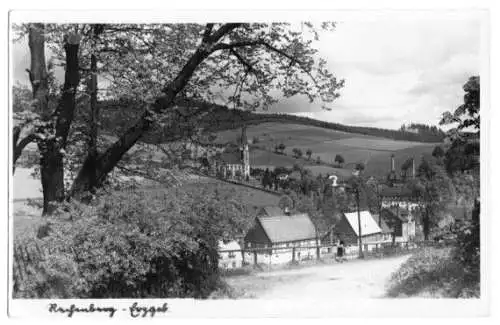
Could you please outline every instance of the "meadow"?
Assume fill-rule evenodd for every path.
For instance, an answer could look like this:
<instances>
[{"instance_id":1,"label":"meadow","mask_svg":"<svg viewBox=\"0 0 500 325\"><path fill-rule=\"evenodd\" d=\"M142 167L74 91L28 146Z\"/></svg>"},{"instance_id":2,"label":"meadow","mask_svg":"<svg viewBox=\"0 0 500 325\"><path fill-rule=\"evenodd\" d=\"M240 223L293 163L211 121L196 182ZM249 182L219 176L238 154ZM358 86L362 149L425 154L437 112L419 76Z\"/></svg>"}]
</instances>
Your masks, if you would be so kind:
<instances>
[{"instance_id":1,"label":"meadow","mask_svg":"<svg viewBox=\"0 0 500 325\"><path fill-rule=\"evenodd\" d=\"M264 123L248 127L247 132L248 139L253 142L250 154L251 165L261 168L276 166L291 167L297 163L304 165L313 170L315 174L322 173L340 172L339 170L327 165L334 163L335 156L338 154L344 157L346 167L351 168L355 163L362 162L366 167L365 175L382 177L386 175L390 167L390 155L394 154L397 171L409 157L414 157L418 163L423 155L431 153L436 144L406 141L398 141L384 138L355 134L309 126L294 124ZM237 142L241 134L241 128L219 132L217 136L217 143ZM304 158L299 160L293 157L293 148L300 148L304 154L309 148L312 152L311 162ZM277 154L273 152L276 145L281 143L286 144L285 155ZM318 166L315 162L318 156L323 164Z\"/></svg>"}]
</instances>

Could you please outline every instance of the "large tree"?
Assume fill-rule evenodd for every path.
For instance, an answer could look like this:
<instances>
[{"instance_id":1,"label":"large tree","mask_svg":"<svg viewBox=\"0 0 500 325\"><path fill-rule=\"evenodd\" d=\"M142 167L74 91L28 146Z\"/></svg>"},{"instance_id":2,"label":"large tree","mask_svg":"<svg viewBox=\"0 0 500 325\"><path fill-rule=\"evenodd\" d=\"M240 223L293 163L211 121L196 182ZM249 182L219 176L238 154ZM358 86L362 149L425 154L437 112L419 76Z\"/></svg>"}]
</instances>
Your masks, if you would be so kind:
<instances>
[{"instance_id":1,"label":"large tree","mask_svg":"<svg viewBox=\"0 0 500 325\"><path fill-rule=\"evenodd\" d=\"M26 145L33 141L37 142L40 155L40 170L44 201L43 209L44 213L50 212L50 203L56 201L62 201L64 197L64 178L63 157L76 107L75 98L80 79L78 55L79 51L80 35L70 31L66 32L62 41L62 48L64 52L66 69L63 84L57 104L53 108L49 103L50 91L49 87L50 75L47 68L45 53L45 44L47 30L45 24L29 24L25 30L27 32L31 57L31 66L27 70L32 89L33 99L33 107L21 112L16 112L15 118L22 121L14 126L13 133L14 148L13 167ZM19 139L22 127L32 129L23 139Z\"/></svg>"},{"instance_id":2,"label":"large tree","mask_svg":"<svg viewBox=\"0 0 500 325\"><path fill-rule=\"evenodd\" d=\"M440 124L453 126L448 132L447 136L451 144L445 154L445 163L447 171L451 174L470 170L479 169L479 161L480 145L479 141L480 129L480 80L479 76L473 76L464 84L463 89L465 93L464 98L464 103L457 108L452 112L445 112L442 117Z\"/></svg>"},{"instance_id":3,"label":"large tree","mask_svg":"<svg viewBox=\"0 0 500 325\"><path fill-rule=\"evenodd\" d=\"M75 100L81 73L90 71L89 76L101 76L108 79L107 95L133 100L137 103L137 116L109 147L97 152L95 144L96 129L90 132L94 139L72 184L69 196L75 196L101 186L108 175L123 158L125 154L145 133L158 126L165 131L168 140L179 140L198 131L187 127L186 121L192 121L210 111L210 105L202 105L180 108L179 99L186 98L209 102L222 98L239 109L266 109L279 98L300 95L307 96L310 101L319 100L325 105L338 97L338 89L343 86L343 80L337 80L327 68L327 61L317 57L317 51L313 45L318 36L317 30L309 23L304 23L299 26L283 23L264 24L232 23L223 24L211 23L204 25L192 24L136 25L104 25L97 30L93 25L84 26L68 25L59 27L29 24L27 30L32 58L40 68L40 76L32 79L37 82L43 79L45 58L39 54L45 51L45 41L50 40L50 49L62 58L66 73L58 107L46 115L56 117L51 123L51 137L39 140L44 198L46 203L63 200L65 190L63 180L63 162L68 136L75 112ZM95 104L97 90L95 79L87 84L91 100ZM334 23L321 24L321 29L330 31L334 29ZM66 36L63 42L53 35L60 35L62 30ZM34 96L40 96L40 88L33 87ZM91 130L95 122L87 124ZM99 112L92 110L96 119ZM33 75L38 70L32 67Z\"/></svg>"},{"instance_id":4,"label":"large tree","mask_svg":"<svg viewBox=\"0 0 500 325\"><path fill-rule=\"evenodd\" d=\"M424 157L421 162L417 170L417 175L416 179L412 180L408 185L412 192L413 197L417 199L421 208L424 239L428 240L432 228L436 226L442 213L446 207L455 197L455 190L451 181L443 167L433 158Z\"/></svg>"}]
</instances>

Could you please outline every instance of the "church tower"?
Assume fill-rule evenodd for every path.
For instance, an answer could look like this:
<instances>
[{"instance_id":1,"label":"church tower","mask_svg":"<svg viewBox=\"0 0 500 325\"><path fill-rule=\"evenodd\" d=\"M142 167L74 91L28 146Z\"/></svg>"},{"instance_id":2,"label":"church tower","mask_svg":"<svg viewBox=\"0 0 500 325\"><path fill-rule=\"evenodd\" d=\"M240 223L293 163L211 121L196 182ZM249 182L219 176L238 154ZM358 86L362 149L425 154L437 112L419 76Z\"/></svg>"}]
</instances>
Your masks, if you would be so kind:
<instances>
[{"instance_id":1,"label":"church tower","mask_svg":"<svg viewBox=\"0 0 500 325\"><path fill-rule=\"evenodd\" d=\"M246 126L243 126L242 129L241 142L241 146L240 148L241 152L241 156L243 169L242 173L245 179L248 179L250 176L250 166L249 147L246 132Z\"/></svg>"}]
</instances>

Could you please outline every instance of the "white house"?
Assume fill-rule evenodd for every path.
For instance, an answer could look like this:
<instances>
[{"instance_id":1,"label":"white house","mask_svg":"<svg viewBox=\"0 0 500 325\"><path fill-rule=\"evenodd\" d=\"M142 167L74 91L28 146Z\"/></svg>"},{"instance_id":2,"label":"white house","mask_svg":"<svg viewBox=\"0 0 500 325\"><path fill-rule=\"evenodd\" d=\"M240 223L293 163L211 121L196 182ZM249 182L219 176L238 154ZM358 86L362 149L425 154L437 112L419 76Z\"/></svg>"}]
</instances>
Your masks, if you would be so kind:
<instances>
[{"instance_id":1,"label":"white house","mask_svg":"<svg viewBox=\"0 0 500 325\"><path fill-rule=\"evenodd\" d=\"M224 269L231 269L238 268L242 267L243 261L241 247L236 241L230 241L225 243L224 241L219 241L219 268Z\"/></svg>"}]
</instances>

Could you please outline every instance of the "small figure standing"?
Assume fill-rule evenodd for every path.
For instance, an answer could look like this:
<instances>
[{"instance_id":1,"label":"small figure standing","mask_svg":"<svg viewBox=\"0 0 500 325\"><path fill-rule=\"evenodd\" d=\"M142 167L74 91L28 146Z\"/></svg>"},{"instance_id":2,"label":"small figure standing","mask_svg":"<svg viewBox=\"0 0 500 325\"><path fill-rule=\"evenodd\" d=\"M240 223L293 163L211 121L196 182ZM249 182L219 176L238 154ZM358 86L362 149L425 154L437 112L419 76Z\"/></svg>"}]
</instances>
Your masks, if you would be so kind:
<instances>
[{"instance_id":1,"label":"small figure standing","mask_svg":"<svg viewBox=\"0 0 500 325\"><path fill-rule=\"evenodd\" d=\"M337 245L337 254L336 258L338 262L343 262L344 260L344 243L343 241L339 241L339 243Z\"/></svg>"}]
</instances>

